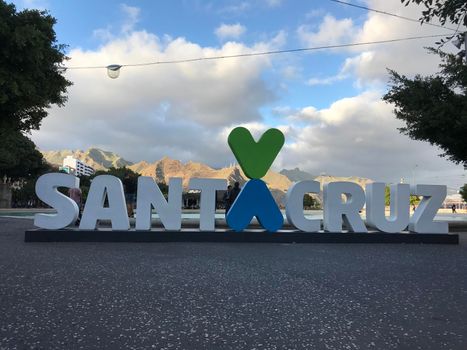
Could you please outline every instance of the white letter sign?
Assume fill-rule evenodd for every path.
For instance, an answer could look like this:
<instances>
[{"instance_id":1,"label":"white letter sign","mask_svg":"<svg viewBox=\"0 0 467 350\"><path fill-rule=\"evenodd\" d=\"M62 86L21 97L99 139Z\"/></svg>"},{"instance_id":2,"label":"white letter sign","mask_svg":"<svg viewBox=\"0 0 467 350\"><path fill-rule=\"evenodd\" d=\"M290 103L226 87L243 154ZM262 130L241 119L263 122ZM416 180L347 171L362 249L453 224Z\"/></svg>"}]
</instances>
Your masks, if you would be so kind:
<instances>
[{"instance_id":1,"label":"white letter sign","mask_svg":"<svg viewBox=\"0 0 467 350\"><path fill-rule=\"evenodd\" d=\"M342 232L342 223L345 222L348 227L349 231L358 232L368 232L360 215L359 212L363 207L365 203L365 195L362 188L358 184L350 182L332 182L324 185L324 191L323 195L324 199L324 210L323 214L325 231L332 232ZM344 203L342 200L342 195L346 195L347 199Z\"/></svg>"},{"instance_id":2,"label":"white letter sign","mask_svg":"<svg viewBox=\"0 0 467 350\"><path fill-rule=\"evenodd\" d=\"M57 214L35 214L34 225L46 229L61 229L75 222L79 214L79 209L75 201L57 190L58 187L79 188L80 179L72 175L60 173L49 173L41 176L37 181L35 187L37 197L45 203L53 208L57 210Z\"/></svg>"},{"instance_id":3,"label":"white letter sign","mask_svg":"<svg viewBox=\"0 0 467 350\"><path fill-rule=\"evenodd\" d=\"M434 218L438 210L441 206L447 195L447 187L442 185L416 185L412 187L412 194L423 197L410 220L409 230L418 233L448 233L448 223L446 222L433 221Z\"/></svg>"},{"instance_id":4,"label":"white letter sign","mask_svg":"<svg viewBox=\"0 0 467 350\"><path fill-rule=\"evenodd\" d=\"M215 217L216 195L216 190L225 190L227 186L227 181L224 179L214 179L192 178L189 183L189 188L201 190L200 207L200 231L210 231L215 229Z\"/></svg>"},{"instance_id":5,"label":"white letter sign","mask_svg":"<svg viewBox=\"0 0 467 350\"><path fill-rule=\"evenodd\" d=\"M310 193L320 193L320 182L307 180L298 182L292 185L287 192L286 215L288 222L300 230L307 232L315 232L320 230L320 219L306 219L303 212L303 199L305 194Z\"/></svg>"},{"instance_id":6,"label":"white letter sign","mask_svg":"<svg viewBox=\"0 0 467 350\"><path fill-rule=\"evenodd\" d=\"M98 220L111 220L112 229L117 230L127 230L130 228L122 183L120 179L114 176L108 175L101 175L94 178L91 185L82 217L79 228L85 230L95 230ZM109 207L103 207L107 196Z\"/></svg>"},{"instance_id":7,"label":"white letter sign","mask_svg":"<svg viewBox=\"0 0 467 350\"><path fill-rule=\"evenodd\" d=\"M366 185L366 218L368 225L376 228L381 231L389 233L397 233L406 229L409 223L410 209L410 186L407 184L396 184L390 186L390 214L389 218L386 218L385 213L385 193L386 183L371 183Z\"/></svg>"},{"instance_id":8,"label":"white letter sign","mask_svg":"<svg viewBox=\"0 0 467 350\"><path fill-rule=\"evenodd\" d=\"M171 230L180 230L181 226L181 214L182 192L182 178L170 178L169 183L168 202L164 197L157 184L152 177L142 176L138 178L137 201L136 230L150 230L151 226L151 221L152 207L154 207L159 216L164 228Z\"/></svg>"}]
</instances>

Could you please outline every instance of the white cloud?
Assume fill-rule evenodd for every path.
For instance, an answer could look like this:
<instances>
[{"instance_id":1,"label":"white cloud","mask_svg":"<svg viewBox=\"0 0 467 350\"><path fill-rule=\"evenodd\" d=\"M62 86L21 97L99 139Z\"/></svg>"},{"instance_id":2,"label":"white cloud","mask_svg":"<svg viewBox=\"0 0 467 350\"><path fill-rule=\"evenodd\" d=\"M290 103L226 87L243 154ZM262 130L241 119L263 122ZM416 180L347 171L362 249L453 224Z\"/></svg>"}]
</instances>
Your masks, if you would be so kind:
<instances>
[{"instance_id":1,"label":"white cloud","mask_svg":"<svg viewBox=\"0 0 467 350\"><path fill-rule=\"evenodd\" d=\"M289 116L290 128L286 135L287 144L281 155L278 167L294 168L298 166L314 174L324 172L339 176L359 176L368 177L378 181L398 182L402 177L407 182L411 182L412 172L417 164L417 182L433 183L446 181L442 179L442 174L453 173L460 173L460 167L438 157L440 151L427 143L410 140L407 136L400 134L397 129L403 124L394 117L391 106L382 101L378 93L368 91L356 96L340 99L327 108L319 109L309 106ZM434 181L433 176L439 176L440 180Z\"/></svg>"},{"instance_id":2,"label":"white cloud","mask_svg":"<svg viewBox=\"0 0 467 350\"><path fill-rule=\"evenodd\" d=\"M328 14L324 16L322 23L321 22L317 31L312 31L309 25L302 25L298 27L297 32L299 38L303 45L310 47L316 46L333 45L352 42L357 30L351 18L347 18L339 20Z\"/></svg>"},{"instance_id":3,"label":"white cloud","mask_svg":"<svg viewBox=\"0 0 467 350\"><path fill-rule=\"evenodd\" d=\"M346 74L353 73L356 77L359 84L387 83L388 77L387 69L392 69L409 76L416 74L428 75L438 71L439 56L429 54L424 47L434 46L438 38L427 38L427 39L403 41L394 43L352 48L353 55L346 60L342 72ZM355 38L355 42L367 42L419 36L442 34L450 32L439 28L412 22L378 13L369 12L367 19L359 30ZM416 19L421 17L422 6L411 5L406 7L398 2L391 2L380 0L368 0L368 6ZM449 50L453 47L449 44L444 49Z\"/></svg>"},{"instance_id":4,"label":"white cloud","mask_svg":"<svg viewBox=\"0 0 467 350\"><path fill-rule=\"evenodd\" d=\"M222 40L231 38L233 39L237 39L241 37L245 32L246 31L246 27L238 23L234 24L230 24L232 25L225 24L221 24L217 29L216 27L215 33L218 38Z\"/></svg>"},{"instance_id":5,"label":"white cloud","mask_svg":"<svg viewBox=\"0 0 467 350\"><path fill-rule=\"evenodd\" d=\"M121 4L120 6L122 11L125 15L125 20L123 24L122 25L121 31L124 33L128 33L134 30L134 26L138 23L139 19L140 12L140 8L126 5L127 4Z\"/></svg>"},{"instance_id":6,"label":"white cloud","mask_svg":"<svg viewBox=\"0 0 467 350\"><path fill-rule=\"evenodd\" d=\"M48 0L20 0L19 3L19 7L25 9L30 9L45 10L49 7L49 3Z\"/></svg>"},{"instance_id":7,"label":"white cloud","mask_svg":"<svg viewBox=\"0 0 467 350\"><path fill-rule=\"evenodd\" d=\"M409 76L416 74L428 75L438 71L439 56L427 54L425 47L435 45L436 38L427 38L427 39L403 41L391 43L359 46L336 50L339 54L346 52L350 54L345 61L341 71L334 77L325 78L313 77L307 82L313 84L331 83L339 81L341 77L354 76L358 86L386 85L388 78L387 69L392 69ZM379 41L411 37L449 33L448 30L412 22L378 13L368 12L366 20L361 26L356 25L351 19L343 19L339 20L329 14L324 17L317 29L313 30L307 25L298 26L297 33L302 43L308 46L331 45L349 43ZM378 9L416 19L421 17L422 6L411 5L406 7L399 2L391 2L384 0L366 0L368 7ZM450 50L449 43L444 49Z\"/></svg>"},{"instance_id":8,"label":"white cloud","mask_svg":"<svg viewBox=\"0 0 467 350\"><path fill-rule=\"evenodd\" d=\"M111 26L109 26L105 28L99 28L94 30L93 33L93 37L94 37L101 41L106 42L111 40L115 37L114 36L112 33Z\"/></svg>"},{"instance_id":9,"label":"white cloud","mask_svg":"<svg viewBox=\"0 0 467 350\"><path fill-rule=\"evenodd\" d=\"M119 27L119 32L114 32L112 25L108 25L104 28L98 28L93 31L93 37L94 37L103 42L108 42L119 36L123 35L127 35L131 33L135 29L135 25L139 22L140 12L141 12L140 8L131 6L124 4L120 4L119 8L123 16L123 19Z\"/></svg>"},{"instance_id":10,"label":"white cloud","mask_svg":"<svg viewBox=\"0 0 467 350\"><path fill-rule=\"evenodd\" d=\"M268 7L272 7L272 8L281 6L283 2L283 0L265 0L266 4Z\"/></svg>"},{"instance_id":11,"label":"white cloud","mask_svg":"<svg viewBox=\"0 0 467 350\"><path fill-rule=\"evenodd\" d=\"M298 67L293 65L287 65L282 69L281 74L284 78L285 79L295 79L299 78L301 71L302 70Z\"/></svg>"},{"instance_id":12,"label":"white cloud","mask_svg":"<svg viewBox=\"0 0 467 350\"><path fill-rule=\"evenodd\" d=\"M325 15L326 11L322 8L316 8L309 11L309 12L305 14L305 18L308 19L314 19L318 17L322 17Z\"/></svg>"},{"instance_id":13,"label":"white cloud","mask_svg":"<svg viewBox=\"0 0 467 350\"><path fill-rule=\"evenodd\" d=\"M437 71L439 60L437 56L428 54L424 47L434 45L436 38L423 40L405 41L387 44L354 47L338 50L339 55L347 52L348 56L344 61L341 69L335 76L323 77L313 77L306 82L311 85L332 84L346 78L352 78L359 87L367 90L359 95L338 100L333 103L327 108L320 109L310 106L297 111L292 111L287 118L292 126L287 137L289 141L280 159L279 167L294 167L298 166L315 174L325 172L336 175L347 175L367 176L375 180L396 182L403 178L407 182L411 182L415 172L415 180L420 183L449 183L451 192L462 183L462 167L453 164L437 156L443 152L428 143L415 141L399 133L397 128L403 126L402 121L397 120L392 111L392 107L381 100L381 96L387 88L388 68L409 76L416 74L430 75ZM318 28L313 30L308 26L299 26L297 33L304 44L311 46L345 43L378 41L415 36L430 35L447 32L446 30L407 21L377 13L369 12L363 25L359 26L349 20L337 20L331 16L325 16ZM383 0L367 0L367 6L415 18L421 17L422 6L411 6L405 7L398 2L390 2Z\"/></svg>"},{"instance_id":14,"label":"white cloud","mask_svg":"<svg viewBox=\"0 0 467 350\"><path fill-rule=\"evenodd\" d=\"M269 57L262 56L243 59L229 59L177 64L171 64L140 67L123 67L119 78L114 80L108 78L104 69L90 70L67 70L67 77L75 83L69 90L69 100L64 108L53 108L49 116L44 121L40 131L33 134L33 138L41 149L84 148L94 145L116 152L133 161L158 159L166 155L183 160L201 161L220 166L235 161L224 139L220 140L218 136L221 130L242 123L261 122L260 108L274 100L275 96L261 75L270 65ZM138 31L112 40L95 50L74 49L69 53L71 66L107 65L111 63L121 64L228 55L269 50L276 48L277 36L266 42L259 42L251 46L230 42L219 48L204 47L182 38L160 38L144 31Z\"/></svg>"},{"instance_id":15,"label":"white cloud","mask_svg":"<svg viewBox=\"0 0 467 350\"><path fill-rule=\"evenodd\" d=\"M249 2L247 1L243 1L241 2L235 2L232 4L221 8L219 12L222 13L229 13L236 14L244 12L248 10L251 6Z\"/></svg>"},{"instance_id":16,"label":"white cloud","mask_svg":"<svg viewBox=\"0 0 467 350\"><path fill-rule=\"evenodd\" d=\"M271 68L271 57L262 56L242 59L230 59L192 63L159 65L143 67L123 67L119 79L109 80L104 70L70 70L65 74L76 84L69 89L69 101L63 109L53 108L49 117L44 120L41 130L33 134L33 139L41 149L84 148L94 145L116 152L133 161L158 159L165 155L182 160L202 161L214 166L222 166L235 161L226 143L228 133L234 126L245 125L257 136L268 128L259 111L274 101L278 90L266 84L264 71ZM348 55L340 71L335 76L310 78L308 84L330 84L351 76L367 90L359 95L341 99L324 108L309 106L298 109L294 106L275 109L274 120L286 134L286 145L275 164L276 169L298 167L316 174L325 172L336 175L350 175L365 176L378 180L397 181L402 177L408 181L416 164L418 182L434 183L433 176L439 176L439 182L446 182L441 176L457 173L458 167L438 157L439 151L427 143L413 141L396 130L402 125L393 115L391 106L381 101L381 91L374 89L373 82L385 83L387 79L386 66L406 74L432 72L436 69L437 58L427 55L422 46L435 40L426 40L340 50ZM100 65L147 62L199 57L209 57L272 50L284 46L287 35L282 31L269 40L250 45L230 41L218 48L206 47L179 37L158 36L142 31L134 31L139 12L131 9L121 29L112 34L111 27L97 33L106 42L99 49L86 51L74 48L70 53L70 66ZM434 33L438 30L389 17L370 13L363 26L358 26L350 19L340 19L327 15L316 30L302 25L297 32L307 46L324 45L358 41L382 40L391 38ZM301 68L287 61L282 67L280 58L275 58L276 73L293 80ZM369 6L397 12L395 3L371 0ZM406 14L417 19L420 12ZM237 6L248 7L250 3L244 2Z\"/></svg>"},{"instance_id":17,"label":"white cloud","mask_svg":"<svg viewBox=\"0 0 467 350\"><path fill-rule=\"evenodd\" d=\"M338 74L333 76L323 77L325 78L318 77L310 78L307 82L307 84L312 86L319 85L330 85L338 81L344 80L345 79L349 77L347 76L349 75L341 73Z\"/></svg>"}]
</instances>

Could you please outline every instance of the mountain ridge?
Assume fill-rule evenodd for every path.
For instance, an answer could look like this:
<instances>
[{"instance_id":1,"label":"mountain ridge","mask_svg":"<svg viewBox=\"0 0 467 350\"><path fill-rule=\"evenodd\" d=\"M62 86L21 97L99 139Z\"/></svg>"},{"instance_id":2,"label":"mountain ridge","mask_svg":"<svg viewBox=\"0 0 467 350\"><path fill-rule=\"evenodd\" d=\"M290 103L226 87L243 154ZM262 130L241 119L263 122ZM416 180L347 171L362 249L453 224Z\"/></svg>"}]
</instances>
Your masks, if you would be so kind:
<instances>
[{"instance_id":1,"label":"mountain ridge","mask_svg":"<svg viewBox=\"0 0 467 350\"><path fill-rule=\"evenodd\" d=\"M106 170L112 167L121 167L126 166L140 175L152 177L158 182L163 182L168 184L170 178L174 177L178 177L182 178L182 183L185 190L187 190L190 178L217 178L226 179L230 185L237 181L242 186L248 179L238 165L229 166L218 169L212 167L204 163L192 161L191 160L184 163L179 160L173 159L166 156L151 163L145 160L134 163L126 160L117 154L109 151L105 151L94 147L89 147L86 151L78 150L66 150L42 152L46 160L53 165L62 165L63 159L68 155L72 155L91 166L96 170ZM269 170L263 178L277 202L282 205L285 203L285 195L289 187L295 182L305 180L314 180L320 182L321 189L325 183L336 181L348 181L357 183L364 188L367 183L374 182L370 179L357 177L340 177L328 175L315 176L298 168L292 169L283 169L279 172ZM318 195L319 200L322 200L321 195Z\"/></svg>"},{"instance_id":2,"label":"mountain ridge","mask_svg":"<svg viewBox=\"0 0 467 350\"><path fill-rule=\"evenodd\" d=\"M291 180L292 182L296 182L306 180L313 180L317 177L316 176L302 170L301 170L297 167L293 169L282 169L279 173L285 176Z\"/></svg>"},{"instance_id":3,"label":"mountain ridge","mask_svg":"<svg viewBox=\"0 0 467 350\"><path fill-rule=\"evenodd\" d=\"M67 149L63 150L41 151L46 161L53 165L60 166L63 164L63 160L66 156L71 155L75 158L80 160L97 170L106 170L111 167L120 167L132 165L133 163L126 160L117 154L109 151L105 151L96 147L90 147L85 150L75 150Z\"/></svg>"}]
</instances>

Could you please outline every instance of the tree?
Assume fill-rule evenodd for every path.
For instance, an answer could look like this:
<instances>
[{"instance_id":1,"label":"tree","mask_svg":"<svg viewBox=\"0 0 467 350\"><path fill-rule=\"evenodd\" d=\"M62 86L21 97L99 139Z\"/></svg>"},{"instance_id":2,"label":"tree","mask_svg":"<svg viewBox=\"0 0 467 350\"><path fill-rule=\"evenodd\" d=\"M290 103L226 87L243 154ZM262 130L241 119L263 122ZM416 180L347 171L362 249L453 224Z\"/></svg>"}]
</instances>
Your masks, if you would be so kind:
<instances>
[{"instance_id":1,"label":"tree","mask_svg":"<svg viewBox=\"0 0 467 350\"><path fill-rule=\"evenodd\" d=\"M316 206L316 202L314 198L310 195L309 194L305 194L303 198L303 204L304 208L310 209L311 208Z\"/></svg>"},{"instance_id":2,"label":"tree","mask_svg":"<svg viewBox=\"0 0 467 350\"><path fill-rule=\"evenodd\" d=\"M390 70L390 89L382 99L394 104L396 118L404 121L406 125L398 130L416 140L426 141L441 148L443 152L441 155L456 163L462 163L467 164L467 145L464 140L467 133L467 65L463 63L462 56L465 56L465 51L457 55L444 52L439 48L429 48L430 53L437 54L441 57L440 72L432 76L424 77L417 75L413 78L409 78L394 71ZM458 25L462 24L467 25L467 3L462 0L400 0L407 5L412 2L423 4L426 8L421 19L422 23L438 18L443 25L448 21ZM455 35L448 38L449 42Z\"/></svg>"},{"instance_id":3,"label":"tree","mask_svg":"<svg viewBox=\"0 0 467 350\"><path fill-rule=\"evenodd\" d=\"M390 188L391 187L387 186L385 188L385 206L390 206ZM420 198L419 197L414 195L410 195L410 205L415 205L419 203L420 202Z\"/></svg>"},{"instance_id":4,"label":"tree","mask_svg":"<svg viewBox=\"0 0 467 350\"><path fill-rule=\"evenodd\" d=\"M467 26L467 18L464 13L467 13L467 3L463 0L400 0L407 6L412 2L418 5L423 4L425 8L420 19L421 23L430 22L434 18L438 18L441 24L445 25L447 21L451 22L455 24L461 23L465 26Z\"/></svg>"},{"instance_id":5,"label":"tree","mask_svg":"<svg viewBox=\"0 0 467 350\"><path fill-rule=\"evenodd\" d=\"M46 173L51 172L57 172L59 169L51 165L44 161L42 166L40 168L36 169L35 173L29 174L28 178L22 178L17 181L15 186L12 191L12 203L14 207L24 207L32 205L34 207L38 205L45 206L37 197L35 191L35 185L38 177ZM68 189L62 188L58 188L62 193L66 193ZM26 138L30 142L30 141Z\"/></svg>"},{"instance_id":6,"label":"tree","mask_svg":"<svg viewBox=\"0 0 467 350\"><path fill-rule=\"evenodd\" d=\"M91 182L93 178L99 175L112 175L118 177L122 182L125 188L125 193L137 193L137 188L138 178L140 175L129 168L124 166L119 168L112 167L107 170L102 170L98 171L89 178L83 177L80 178L81 186L89 187ZM163 194L167 196L169 188L165 183L162 182L157 184Z\"/></svg>"},{"instance_id":7,"label":"tree","mask_svg":"<svg viewBox=\"0 0 467 350\"><path fill-rule=\"evenodd\" d=\"M36 148L33 142L19 131L15 130L10 130L0 129L0 176L5 176L14 181L23 178L29 178L34 177L45 172L49 167L42 155Z\"/></svg>"},{"instance_id":8,"label":"tree","mask_svg":"<svg viewBox=\"0 0 467 350\"><path fill-rule=\"evenodd\" d=\"M59 66L67 58L64 53L65 46L57 43L53 26L57 21L45 11L27 10L16 12L15 6L0 0L0 120L1 127L26 132L38 129L43 118L47 116L47 109L53 104L61 106L66 102L66 90L71 84L63 75Z\"/></svg>"},{"instance_id":9,"label":"tree","mask_svg":"<svg viewBox=\"0 0 467 350\"><path fill-rule=\"evenodd\" d=\"M125 167L116 168L112 167L107 170L102 170L98 171L90 177L91 182L94 177L101 175L113 175L121 180L125 188L126 193L136 193L137 188L137 184L139 175L135 172L129 168Z\"/></svg>"},{"instance_id":10,"label":"tree","mask_svg":"<svg viewBox=\"0 0 467 350\"><path fill-rule=\"evenodd\" d=\"M53 26L57 21L45 11L29 10L17 12L15 6L0 0L0 147L0 177L6 176L14 179L30 177L44 170L45 162L41 154L30 139L24 135L32 130L39 129L42 119L47 116L47 109L53 104L61 106L66 102L66 89L72 83L65 79L59 66L67 58L64 53L65 46L57 43Z\"/></svg>"},{"instance_id":11,"label":"tree","mask_svg":"<svg viewBox=\"0 0 467 350\"><path fill-rule=\"evenodd\" d=\"M463 200L463 201L467 203L467 184L465 184L460 188L459 193L461 196Z\"/></svg>"}]
</instances>

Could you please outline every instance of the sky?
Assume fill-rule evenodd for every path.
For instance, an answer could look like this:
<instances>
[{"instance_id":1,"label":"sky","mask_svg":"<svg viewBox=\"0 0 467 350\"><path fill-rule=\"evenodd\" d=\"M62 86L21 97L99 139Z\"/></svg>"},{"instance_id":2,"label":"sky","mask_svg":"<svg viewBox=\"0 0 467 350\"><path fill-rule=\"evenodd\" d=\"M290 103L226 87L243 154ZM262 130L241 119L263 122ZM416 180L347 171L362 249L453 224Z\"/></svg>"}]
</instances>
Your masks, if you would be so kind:
<instances>
[{"instance_id":1,"label":"sky","mask_svg":"<svg viewBox=\"0 0 467 350\"><path fill-rule=\"evenodd\" d=\"M388 68L409 76L434 74L438 71L439 57L427 53L425 47L435 45L436 38L304 52L122 68L118 79L108 79L106 69L74 69L70 67L106 66L110 64L133 64L260 52L394 39L409 37L453 33L446 29L429 26L324 0L303 1L293 0L274 0L214 1L188 0L160 1L16 0L17 9L31 8L46 9L57 19L56 30L58 43L67 44L66 77L75 84L68 89L68 102L61 108L53 106L38 131L33 132L32 138L41 150L80 149L95 147L114 152L133 162L144 160L152 162L166 156L183 161L203 162L215 167L223 167L236 161L227 144L227 135L235 126L245 126L258 138L267 128L276 127L285 133L286 143L273 165L274 170L298 168L316 175L358 176L391 183L403 181L407 183L446 184L450 193L454 193L467 180L464 168L439 157L441 151L428 143L411 140L397 130L404 124L395 118L392 106L381 100L389 85ZM416 19L420 18L422 8L415 5L406 7L396 0L352 0L348 2Z\"/></svg>"}]
</instances>

